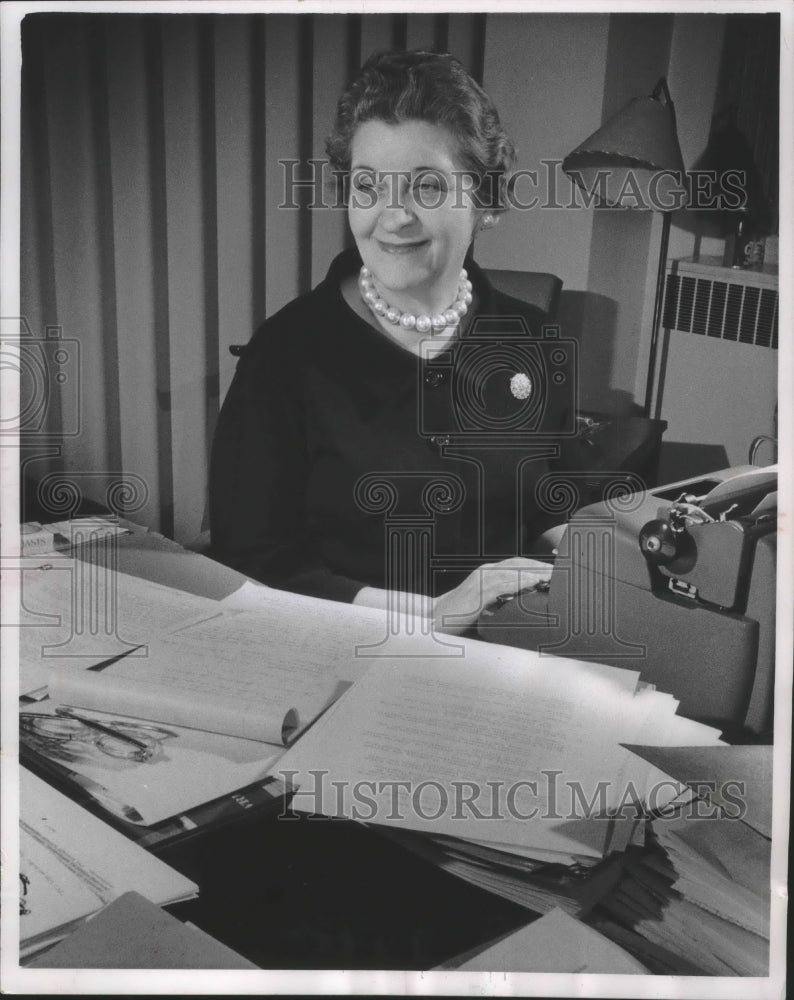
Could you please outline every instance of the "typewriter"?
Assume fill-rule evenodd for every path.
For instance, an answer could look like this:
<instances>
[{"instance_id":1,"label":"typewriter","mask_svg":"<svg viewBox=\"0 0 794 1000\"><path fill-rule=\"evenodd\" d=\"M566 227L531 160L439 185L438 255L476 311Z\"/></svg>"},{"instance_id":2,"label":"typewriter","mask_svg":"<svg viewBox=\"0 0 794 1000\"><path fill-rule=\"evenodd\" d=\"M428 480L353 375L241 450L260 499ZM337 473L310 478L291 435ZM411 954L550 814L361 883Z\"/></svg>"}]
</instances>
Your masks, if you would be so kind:
<instances>
[{"instance_id":1,"label":"typewriter","mask_svg":"<svg viewBox=\"0 0 794 1000\"><path fill-rule=\"evenodd\" d=\"M550 584L501 599L482 613L478 628L481 638L559 656L596 661L640 671L641 679L678 698L682 714L726 728L744 729L760 736L771 733L773 714L777 516L777 467L742 466L644 491L619 495L583 507L572 515L559 545Z\"/></svg>"}]
</instances>

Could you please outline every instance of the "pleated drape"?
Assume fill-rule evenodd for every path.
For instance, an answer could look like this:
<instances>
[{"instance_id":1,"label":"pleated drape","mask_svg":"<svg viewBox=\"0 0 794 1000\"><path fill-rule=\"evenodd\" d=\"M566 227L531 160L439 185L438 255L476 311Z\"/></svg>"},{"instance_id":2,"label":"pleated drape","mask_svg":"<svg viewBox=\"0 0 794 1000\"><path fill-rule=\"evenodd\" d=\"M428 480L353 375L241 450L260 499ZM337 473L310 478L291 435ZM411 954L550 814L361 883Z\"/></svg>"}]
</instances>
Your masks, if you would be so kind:
<instances>
[{"instance_id":1,"label":"pleated drape","mask_svg":"<svg viewBox=\"0 0 794 1000\"><path fill-rule=\"evenodd\" d=\"M309 160L322 158L338 94L362 59L379 48L425 47L451 51L481 80L486 22L482 14L285 15L168 15L39 13L23 20L22 169L22 311L30 338L60 343L60 364L45 366L46 390L41 435L27 435L22 454L25 478L38 483L60 472L85 496L101 502L110 486L126 479L130 489L114 492L115 503L134 520L184 542L204 527L209 448L218 411L234 371L229 345L245 343L258 323L322 278L332 257L348 242L344 209L311 209L312 189L296 188L293 208L285 207L285 175L303 181L311 176Z\"/></svg>"}]
</instances>

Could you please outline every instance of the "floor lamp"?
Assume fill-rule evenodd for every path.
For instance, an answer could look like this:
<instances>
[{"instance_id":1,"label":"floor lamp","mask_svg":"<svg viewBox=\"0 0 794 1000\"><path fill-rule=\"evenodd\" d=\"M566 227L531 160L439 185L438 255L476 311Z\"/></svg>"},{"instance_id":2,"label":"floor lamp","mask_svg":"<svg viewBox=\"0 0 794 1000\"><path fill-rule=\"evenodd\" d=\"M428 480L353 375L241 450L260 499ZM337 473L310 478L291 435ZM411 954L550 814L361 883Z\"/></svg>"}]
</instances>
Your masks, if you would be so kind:
<instances>
[{"instance_id":1,"label":"floor lamp","mask_svg":"<svg viewBox=\"0 0 794 1000\"><path fill-rule=\"evenodd\" d=\"M687 205L687 190L684 184L684 165L677 135L674 108L665 78L661 78L650 96L635 98L567 156L562 163L562 169L587 195L591 202L600 206L660 211L663 217L644 405L644 416L650 416L654 391L656 360L661 325L671 216L671 212Z\"/></svg>"}]
</instances>

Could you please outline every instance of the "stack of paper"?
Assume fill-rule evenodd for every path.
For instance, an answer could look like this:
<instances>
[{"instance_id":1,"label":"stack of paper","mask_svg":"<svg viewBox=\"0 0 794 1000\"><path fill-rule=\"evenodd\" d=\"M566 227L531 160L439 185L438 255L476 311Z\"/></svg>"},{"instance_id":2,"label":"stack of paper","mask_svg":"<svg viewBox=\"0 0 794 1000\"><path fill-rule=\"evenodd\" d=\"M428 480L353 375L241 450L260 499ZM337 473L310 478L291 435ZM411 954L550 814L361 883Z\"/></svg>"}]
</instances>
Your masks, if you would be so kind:
<instances>
[{"instance_id":1,"label":"stack of paper","mask_svg":"<svg viewBox=\"0 0 794 1000\"><path fill-rule=\"evenodd\" d=\"M130 529L120 525L114 517L86 516L64 521L44 524L34 521L20 525L21 550L23 556L33 556L49 554L129 533Z\"/></svg>"},{"instance_id":2,"label":"stack of paper","mask_svg":"<svg viewBox=\"0 0 794 1000\"><path fill-rule=\"evenodd\" d=\"M544 852L532 849L520 854L514 848L510 850L495 850L475 841L438 837L379 826L381 832L439 868L476 886L535 912L544 913L554 908L574 916L583 916L617 885L622 875L623 863L623 847L616 844L610 845L608 857L594 864L584 859L547 863L533 856ZM644 824L637 823L635 827L644 837Z\"/></svg>"},{"instance_id":3,"label":"stack of paper","mask_svg":"<svg viewBox=\"0 0 794 1000\"><path fill-rule=\"evenodd\" d=\"M616 877L602 862L638 837L637 818L645 807L666 805L683 791L654 766L621 747L631 733L660 745L718 744L718 732L677 716L674 698L638 686L638 674L464 639L461 658L433 655L431 640L406 639L403 654L375 660L369 670L281 759L273 773L299 788L293 799L294 810L359 820L383 828L454 874L542 913L556 905L578 914L595 902L597 885L607 892Z\"/></svg>"},{"instance_id":4,"label":"stack of paper","mask_svg":"<svg viewBox=\"0 0 794 1000\"><path fill-rule=\"evenodd\" d=\"M769 796L762 802L758 792L770 789L771 747L696 748L675 751L644 747L635 749L647 759L666 765L671 776L711 792L683 809L676 818L659 818L652 823L651 849L628 859L623 879L601 909L613 921L657 947L682 958L686 964L672 970L684 975L691 969L710 975L768 976L771 822ZM624 936L612 933L614 940L629 946ZM634 945L633 952L642 956L642 945Z\"/></svg>"},{"instance_id":5,"label":"stack of paper","mask_svg":"<svg viewBox=\"0 0 794 1000\"><path fill-rule=\"evenodd\" d=\"M25 955L61 939L89 916L125 892L135 890L158 904L167 904L194 897L198 891L195 884L90 814L22 767L20 771L20 954Z\"/></svg>"}]
</instances>

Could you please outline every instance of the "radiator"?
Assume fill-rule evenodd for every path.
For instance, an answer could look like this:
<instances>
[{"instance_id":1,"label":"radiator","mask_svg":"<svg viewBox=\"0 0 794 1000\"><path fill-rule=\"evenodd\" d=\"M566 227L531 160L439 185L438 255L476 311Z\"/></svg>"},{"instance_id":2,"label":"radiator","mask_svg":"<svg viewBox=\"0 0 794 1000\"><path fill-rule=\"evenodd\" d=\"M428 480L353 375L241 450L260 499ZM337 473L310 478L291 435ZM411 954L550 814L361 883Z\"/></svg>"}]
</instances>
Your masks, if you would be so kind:
<instances>
[{"instance_id":1,"label":"radiator","mask_svg":"<svg viewBox=\"0 0 794 1000\"><path fill-rule=\"evenodd\" d=\"M665 329L748 344L773 350L777 348L778 294L776 274L741 270L691 261L677 261L672 263L666 282L663 323Z\"/></svg>"},{"instance_id":2,"label":"radiator","mask_svg":"<svg viewBox=\"0 0 794 1000\"><path fill-rule=\"evenodd\" d=\"M665 443L689 446L693 456L698 448L711 468L718 467L720 447L729 465L746 463L752 439L760 435L776 436L778 316L778 273L727 268L704 259L671 261L666 279L664 303L660 385L653 412L668 421ZM709 471L704 465L695 472ZM774 455L763 456L771 462Z\"/></svg>"}]
</instances>

